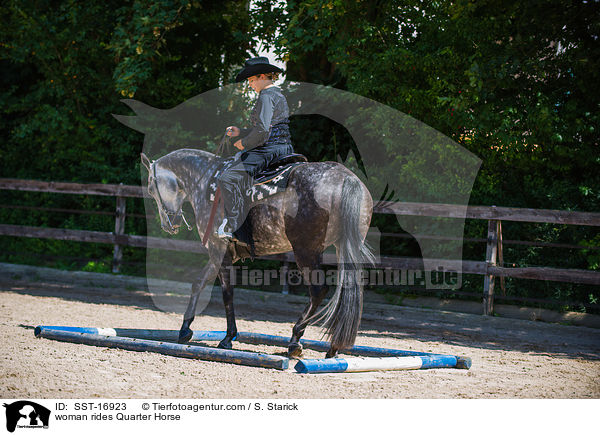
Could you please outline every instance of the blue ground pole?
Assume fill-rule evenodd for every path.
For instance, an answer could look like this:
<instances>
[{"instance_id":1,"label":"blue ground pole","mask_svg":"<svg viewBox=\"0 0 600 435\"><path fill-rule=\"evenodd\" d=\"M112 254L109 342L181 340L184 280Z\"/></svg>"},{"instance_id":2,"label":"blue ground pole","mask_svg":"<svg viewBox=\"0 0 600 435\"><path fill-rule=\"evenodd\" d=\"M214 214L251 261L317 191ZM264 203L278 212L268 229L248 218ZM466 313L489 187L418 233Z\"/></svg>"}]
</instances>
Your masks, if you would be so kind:
<instances>
[{"instance_id":1,"label":"blue ground pole","mask_svg":"<svg viewBox=\"0 0 600 435\"><path fill-rule=\"evenodd\" d=\"M467 369L471 368L471 359L467 357L364 346L355 346L344 350L342 354L364 357L375 357L366 363L352 358L340 358L301 360L296 364L295 369L302 373L322 373L329 372L362 371L369 367L374 366L373 370L449 368ZM59 333L71 333L102 336L108 338L123 338L152 341L177 342L179 331L175 330L164 330L108 328L71 327L69 326L37 326L34 335L47 337L53 331ZM265 334L245 332L238 332L235 340L244 343L269 345L287 347L290 339L286 337ZM191 341L220 341L226 336L225 331L194 331ZM325 352L329 350L330 343L322 341L302 339L300 341L304 348ZM414 358L397 361L397 368L383 368L395 362L383 357L412 357ZM190 347L208 349L212 351L239 352L235 351L177 344L173 343L163 343L177 346ZM250 365L265 366L259 364L260 360L251 357L244 359ZM210 359L216 361L232 362L219 359ZM251 352L241 352L245 354L258 355ZM283 365L279 363L270 362L275 365Z\"/></svg>"},{"instance_id":2,"label":"blue ground pole","mask_svg":"<svg viewBox=\"0 0 600 435\"><path fill-rule=\"evenodd\" d=\"M191 345L119 336L110 336L102 335L93 332L93 328L81 328L81 330L74 330L77 328L56 328L39 326L34 329L36 337L68 342L135 351L148 352L154 352L166 355L251 366L286 370L289 366L289 359L285 357L251 352L212 348L196 345Z\"/></svg>"}]
</instances>

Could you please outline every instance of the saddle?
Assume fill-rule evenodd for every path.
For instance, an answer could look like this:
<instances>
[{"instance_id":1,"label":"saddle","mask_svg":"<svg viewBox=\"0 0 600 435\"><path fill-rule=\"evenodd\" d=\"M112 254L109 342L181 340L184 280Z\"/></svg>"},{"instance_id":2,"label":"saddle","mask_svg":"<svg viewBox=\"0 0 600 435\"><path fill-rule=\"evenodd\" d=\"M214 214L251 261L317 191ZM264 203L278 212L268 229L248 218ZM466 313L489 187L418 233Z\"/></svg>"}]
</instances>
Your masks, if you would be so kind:
<instances>
[{"instance_id":1,"label":"saddle","mask_svg":"<svg viewBox=\"0 0 600 435\"><path fill-rule=\"evenodd\" d=\"M259 185L273 181L274 178L280 176L283 171L287 171L298 164L308 162L307 158L304 155L296 153L281 156L275 159L265 170L258 174L258 175L255 179L254 185Z\"/></svg>"},{"instance_id":2,"label":"saddle","mask_svg":"<svg viewBox=\"0 0 600 435\"><path fill-rule=\"evenodd\" d=\"M288 180L293 168L309 161L303 154L292 153L277 158L264 170L259 173L255 178L252 186L244 192L247 205L250 211L253 203L260 201L274 195L287 188ZM207 197L209 201L213 203L206 231L202 242L206 247L206 242L210 233L213 230L214 218L215 213L220 201L220 194L216 181L219 175L235 163L235 158L228 158L217 168L207 189ZM254 241L252 236L251 223L251 213L249 212L245 220L241 226L234 234L236 240L236 251L248 251L239 256L254 258Z\"/></svg>"}]
</instances>

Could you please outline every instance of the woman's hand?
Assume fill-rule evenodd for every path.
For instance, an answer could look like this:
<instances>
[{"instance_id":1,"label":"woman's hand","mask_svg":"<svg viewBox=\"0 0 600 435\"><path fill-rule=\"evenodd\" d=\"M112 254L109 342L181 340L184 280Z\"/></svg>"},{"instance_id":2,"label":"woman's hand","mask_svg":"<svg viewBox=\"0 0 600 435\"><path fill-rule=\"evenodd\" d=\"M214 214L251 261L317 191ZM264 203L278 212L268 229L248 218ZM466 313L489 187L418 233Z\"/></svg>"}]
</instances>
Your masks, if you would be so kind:
<instances>
[{"instance_id":1,"label":"woman's hand","mask_svg":"<svg viewBox=\"0 0 600 435\"><path fill-rule=\"evenodd\" d=\"M231 126L227 127L226 132L227 136L231 137L235 137L239 136L241 131L238 127L234 126ZM236 148L240 150L244 150L241 139L239 140L238 140L233 144Z\"/></svg>"},{"instance_id":2,"label":"woman's hand","mask_svg":"<svg viewBox=\"0 0 600 435\"><path fill-rule=\"evenodd\" d=\"M235 126L229 126L228 128L227 126L226 132L227 136L231 137L235 137L240 135L240 131L241 132L239 128Z\"/></svg>"}]
</instances>

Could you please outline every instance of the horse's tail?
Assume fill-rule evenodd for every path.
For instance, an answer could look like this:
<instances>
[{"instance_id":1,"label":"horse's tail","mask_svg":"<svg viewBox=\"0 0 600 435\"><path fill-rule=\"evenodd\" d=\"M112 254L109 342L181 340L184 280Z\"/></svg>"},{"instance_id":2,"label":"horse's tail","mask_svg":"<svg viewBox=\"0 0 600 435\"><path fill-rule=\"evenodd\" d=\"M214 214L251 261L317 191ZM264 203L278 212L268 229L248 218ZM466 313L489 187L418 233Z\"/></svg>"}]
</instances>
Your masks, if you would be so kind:
<instances>
[{"instance_id":1,"label":"horse's tail","mask_svg":"<svg viewBox=\"0 0 600 435\"><path fill-rule=\"evenodd\" d=\"M362 281L359 272L364 264L374 264L374 257L369 247L365 242L360 230L361 218L361 206L363 199L363 189L362 184L356 177L347 177L344 181L342 189L340 213L341 219L341 235L336 246L337 250L338 264L337 286L334 294L331 299L322 310L314 316L316 321L322 321L321 325L325 330L325 335L330 337L332 348L341 349L351 347L354 343L361 320L363 300L363 290Z\"/></svg>"}]
</instances>

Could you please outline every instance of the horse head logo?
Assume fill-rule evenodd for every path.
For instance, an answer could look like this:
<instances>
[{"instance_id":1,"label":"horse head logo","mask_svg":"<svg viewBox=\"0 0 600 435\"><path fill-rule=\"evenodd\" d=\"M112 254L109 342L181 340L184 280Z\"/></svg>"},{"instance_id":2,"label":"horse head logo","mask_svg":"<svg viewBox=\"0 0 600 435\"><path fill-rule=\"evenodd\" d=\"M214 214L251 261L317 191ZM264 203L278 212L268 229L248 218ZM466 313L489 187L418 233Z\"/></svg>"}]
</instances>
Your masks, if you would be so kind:
<instances>
[{"instance_id":1,"label":"horse head logo","mask_svg":"<svg viewBox=\"0 0 600 435\"><path fill-rule=\"evenodd\" d=\"M8 432L14 432L17 426L36 427L49 427L50 410L34 402L28 401L18 401L10 404L2 404L6 409L6 425Z\"/></svg>"}]
</instances>

